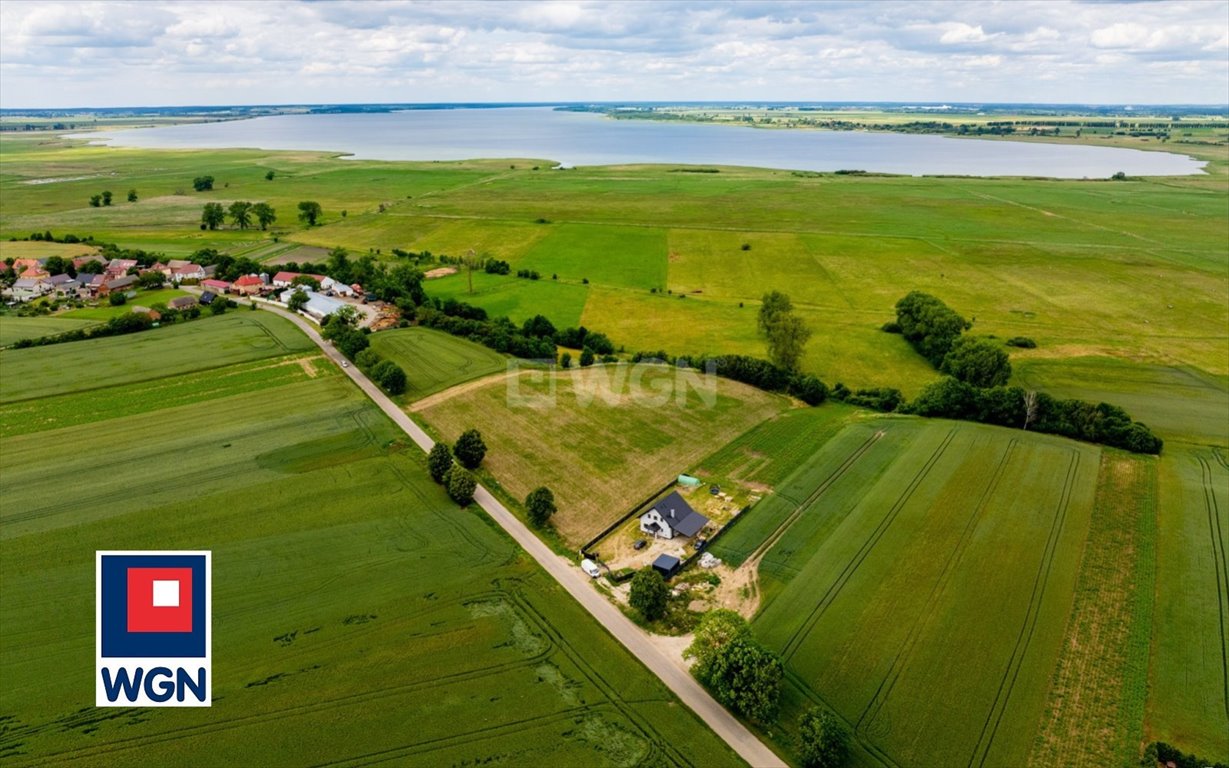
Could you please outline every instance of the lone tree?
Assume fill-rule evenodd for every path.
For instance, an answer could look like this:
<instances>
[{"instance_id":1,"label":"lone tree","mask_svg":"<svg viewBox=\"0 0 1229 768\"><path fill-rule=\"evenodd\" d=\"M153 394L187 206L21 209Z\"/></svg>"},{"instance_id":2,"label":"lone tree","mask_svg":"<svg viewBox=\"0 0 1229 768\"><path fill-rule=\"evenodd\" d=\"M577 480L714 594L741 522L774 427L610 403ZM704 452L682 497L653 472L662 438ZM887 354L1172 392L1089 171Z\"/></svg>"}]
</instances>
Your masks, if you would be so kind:
<instances>
[{"instance_id":1,"label":"lone tree","mask_svg":"<svg viewBox=\"0 0 1229 768\"><path fill-rule=\"evenodd\" d=\"M298 203L298 219L310 226L315 226L323 214L322 208L318 202L314 201L302 201Z\"/></svg>"},{"instance_id":2,"label":"lone tree","mask_svg":"<svg viewBox=\"0 0 1229 768\"><path fill-rule=\"evenodd\" d=\"M644 568L636 573L631 582L629 598L630 605L639 612L646 621L653 621L665 615L667 604L668 588L660 573L651 568Z\"/></svg>"},{"instance_id":3,"label":"lone tree","mask_svg":"<svg viewBox=\"0 0 1229 768\"><path fill-rule=\"evenodd\" d=\"M251 212L259 225L261 230L266 230L270 225L276 221L276 210L266 202L259 202L252 205Z\"/></svg>"},{"instance_id":4,"label":"lone tree","mask_svg":"<svg viewBox=\"0 0 1229 768\"><path fill-rule=\"evenodd\" d=\"M446 484L448 495L456 502L463 507L468 506L473 500L477 484L472 475L462 467L454 466L448 472Z\"/></svg>"},{"instance_id":5,"label":"lone tree","mask_svg":"<svg viewBox=\"0 0 1229 768\"><path fill-rule=\"evenodd\" d=\"M288 308L293 312L300 312L310 300L305 291L300 288L295 290L287 302Z\"/></svg>"},{"instance_id":6,"label":"lone tree","mask_svg":"<svg viewBox=\"0 0 1229 768\"><path fill-rule=\"evenodd\" d=\"M233 201L229 207L228 212L232 223L240 229L247 229L252 224L252 203L245 201Z\"/></svg>"},{"instance_id":7,"label":"lone tree","mask_svg":"<svg viewBox=\"0 0 1229 768\"><path fill-rule=\"evenodd\" d=\"M812 707L801 716L799 727L800 757L805 768L841 768L847 759L849 734L843 725L830 713L817 707Z\"/></svg>"},{"instance_id":8,"label":"lone tree","mask_svg":"<svg viewBox=\"0 0 1229 768\"><path fill-rule=\"evenodd\" d=\"M92 207L100 207L101 203L101 194L90 195L89 202Z\"/></svg>"},{"instance_id":9,"label":"lone tree","mask_svg":"<svg viewBox=\"0 0 1229 768\"><path fill-rule=\"evenodd\" d=\"M780 314L792 312L793 308L790 298L782 292L775 290L764 294L758 317L758 328L761 333L766 333L773 320Z\"/></svg>"},{"instance_id":10,"label":"lone tree","mask_svg":"<svg viewBox=\"0 0 1229 768\"><path fill-rule=\"evenodd\" d=\"M213 190L214 177L206 175L207 176L199 176L194 178L193 185L194 190L198 192Z\"/></svg>"},{"instance_id":11,"label":"lone tree","mask_svg":"<svg viewBox=\"0 0 1229 768\"><path fill-rule=\"evenodd\" d=\"M458 462L464 467L471 470L475 469L481 464L487 449L478 430L470 429L461 434L457 440L453 450L455 456Z\"/></svg>"},{"instance_id":12,"label":"lone tree","mask_svg":"<svg viewBox=\"0 0 1229 768\"><path fill-rule=\"evenodd\" d=\"M275 178L275 170L268 170L265 175L265 179L271 181Z\"/></svg>"},{"instance_id":13,"label":"lone tree","mask_svg":"<svg viewBox=\"0 0 1229 768\"><path fill-rule=\"evenodd\" d=\"M807 343L813 332L802 319L791 312L777 314L767 327L767 339L769 358L776 365L790 372L798 370Z\"/></svg>"},{"instance_id":14,"label":"lone tree","mask_svg":"<svg viewBox=\"0 0 1229 768\"><path fill-rule=\"evenodd\" d=\"M223 224L225 219L225 211L223 207L220 203L206 203L203 209L202 216L202 228L206 228L210 230L215 230Z\"/></svg>"},{"instance_id":15,"label":"lone tree","mask_svg":"<svg viewBox=\"0 0 1229 768\"><path fill-rule=\"evenodd\" d=\"M531 524L540 528L545 526L551 517L557 510L553 494L549 489L543 486L535 489L528 494L525 503Z\"/></svg>"},{"instance_id":16,"label":"lone tree","mask_svg":"<svg viewBox=\"0 0 1229 768\"><path fill-rule=\"evenodd\" d=\"M691 672L702 684L709 685L712 681L717 657L727 644L737 639L746 639L751 637L751 630L745 618L733 610L727 609L714 609L706 613L701 619L696 629L693 641L683 654L685 659L694 660Z\"/></svg>"},{"instance_id":17,"label":"lone tree","mask_svg":"<svg viewBox=\"0 0 1229 768\"><path fill-rule=\"evenodd\" d=\"M108 190L101 193L102 201L103 206L111 206L113 198L113 193Z\"/></svg>"},{"instance_id":18,"label":"lone tree","mask_svg":"<svg viewBox=\"0 0 1229 768\"><path fill-rule=\"evenodd\" d=\"M443 483L453 464L451 449L446 443L436 442L429 453L427 461L429 474L436 483Z\"/></svg>"},{"instance_id":19,"label":"lone tree","mask_svg":"<svg viewBox=\"0 0 1229 768\"><path fill-rule=\"evenodd\" d=\"M134 203L138 201L138 194L136 189L130 189L127 194L127 202Z\"/></svg>"},{"instance_id":20,"label":"lone tree","mask_svg":"<svg viewBox=\"0 0 1229 768\"><path fill-rule=\"evenodd\" d=\"M580 367L587 367L592 365L595 361L594 352L586 346L582 351L579 360Z\"/></svg>"}]
</instances>

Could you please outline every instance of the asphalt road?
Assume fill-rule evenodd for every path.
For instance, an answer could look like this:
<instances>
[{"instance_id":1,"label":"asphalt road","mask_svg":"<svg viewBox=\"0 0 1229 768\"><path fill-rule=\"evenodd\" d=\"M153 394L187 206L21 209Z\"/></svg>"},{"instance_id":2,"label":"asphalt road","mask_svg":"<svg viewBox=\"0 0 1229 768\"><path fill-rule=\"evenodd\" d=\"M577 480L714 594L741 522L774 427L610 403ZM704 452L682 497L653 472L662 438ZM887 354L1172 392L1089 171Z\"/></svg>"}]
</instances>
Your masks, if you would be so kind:
<instances>
[{"instance_id":1,"label":"asphalt road","mask_svg":"<svg viewBox=\"0 0 1229 768\"><path fill-rule=\"evenodd\" d=\"M475 502L489 515L599 622L687 705L720 737L746 761L757 768L785 768L786 764L702 688L679 661L672 657L588 583L591 579L577 567L555 554L525 525L480 484L475 492ZM342 369L368 397L424 451L430 451L434 441L354 365ZM314 326L299 316L265 304L264 311L274 312L293 321L339 366L344 359L340 352L322 338Z\"/></svg>"}]
</instances>

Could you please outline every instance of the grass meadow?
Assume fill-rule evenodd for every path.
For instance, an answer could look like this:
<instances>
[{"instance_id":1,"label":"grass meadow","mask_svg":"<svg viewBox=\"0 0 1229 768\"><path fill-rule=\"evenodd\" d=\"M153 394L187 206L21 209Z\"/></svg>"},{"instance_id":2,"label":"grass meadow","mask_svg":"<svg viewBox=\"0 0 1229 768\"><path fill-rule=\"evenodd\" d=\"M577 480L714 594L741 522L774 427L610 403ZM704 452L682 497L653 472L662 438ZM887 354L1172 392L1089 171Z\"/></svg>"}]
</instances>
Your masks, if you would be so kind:
<instances>
[{"instance_id":1,"label":"grass meadow","mask_svg":"<svg viewBox=\"0 0 1229 768\"><path fill-rule=\"evenodd\" d=\"M699 458L789 406L786 400L734 382L717 379L715 397L707 403L705 392L677 385L673 369L658 366L638 367L618 365L553 372L525 371L511 378L483 383L415 406L418 415L450 442L468 428L478 428L489 450L483 464L516 499L523 499L533 488L544 484L554 492L558 509L551 522L567 542L579 546L693 464Z\"/></svg>"},{"instance_id":2,"label":"grass meadow","mask_svg":"<svg viewBox=\"0 0 1229 768\"><path fill-rule=\"evenodd\" d=\"M214 369L167 370L139 365L84 392L47 365L27 361L22 384L47 399L17 401L4 386L0 443L0 535L5 556L0 559L0 756L14 764L188 765L394 762L399 764L738 765L739 760L476 509L459 509L427 478L422 454L323 357L271 346ZM208 549L213 551L213 708L194 710L94 709L94 553L98 549ZM259 315L235 315L111 340L105 358L138 360L143 339L169 333L190 350L216 345L219 327L236 337L255 325L286 334ZM51 359L82 343L28 351ZM173 365L171 347L160 353Z\"/></svg>"},{"instance_id":3,"label":"grass meadow","mask_svg":"<svg viewBox=\"0 0 1229 768\"><path fill-rule=\"evenodd\" d=\"M372 337L372 348L385 358L394 361L407 372L407 389L401 400L407 402L417 400L467 381L507 370L509 360L504 356L478 344L427 328L415 327L381 332Z\"/></svg>"}]
</instances>

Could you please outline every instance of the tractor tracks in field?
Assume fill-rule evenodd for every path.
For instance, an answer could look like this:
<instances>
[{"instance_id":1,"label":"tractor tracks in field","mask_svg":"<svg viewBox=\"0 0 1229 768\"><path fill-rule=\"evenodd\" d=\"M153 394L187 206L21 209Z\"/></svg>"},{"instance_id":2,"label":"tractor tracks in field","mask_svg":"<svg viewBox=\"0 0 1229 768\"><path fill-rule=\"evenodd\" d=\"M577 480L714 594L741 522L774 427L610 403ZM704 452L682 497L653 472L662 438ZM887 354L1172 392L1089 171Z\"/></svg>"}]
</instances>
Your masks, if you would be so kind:
<instances>
[{"instance_id":1,"label":"tractor tracks in field","mask_svg":"<svg viewBox=\"0 0 1229 768\"><path fill-rule=\"evenodd\" d=\"M1222 522L1214 485L1214 470L1207 458L1196 455L1201 473L1201 478L1212 549L1214 572L1216 582L1222 673L1222 703L1226 716L1229 717L1229 633L1225 624L1229 618L1226 614L1229 601L1229 554L1226 550L1225 528ZM1224 463L1219 454L1213 452L1219 463Z\"/></svg>"},{"instance_id":2,"label":"tractor tracks in field","mask_svg":"<svg viewBox=\"0 0 1229 768\"><path fill-rule=\"evenodd\" d=\"M754 577L760 572L760 562L803 514L812 505L849 471L849 468L886 434L884 430L879 430L865 440L835 469L802 501L779 524L750 555L741 566L752 574L750 584L754 599L760 597L760 581Z\"/></svg>"},{"instance_id":3,"label":"tractor tracks in field","mask_svg":"<svg viewBox=\"0 0 1229 768\"><path fill-rule=\"evenodd\" d=\"M968 762L968 768L984 768L998 730L1002 723L1015 684L1022 668L1024 659L1039 620L1041 606L1066 520L1080 461L1080 453L1072 451L1061 495L1052 520L1045 547L1035 576L1026 614L994 698Z\"/></svg>"},{"instance_id":4,"label":"tractor tracks in field","mask_svg":"<svg viewBox=\"0 0 1229 768\"><path fill-rule=\"evenodd\" d=\"M885 534L914 493L951 444L958 429L952 427L871 534L845 566L834 582L830 585L814 608L793 633L783 649L781 656L788 663L822 616L833 603L877 544Z\"/></svg>"},{"instance_id":5,"label":"tractor tracks in field","mask_svg":"<svg viewBox=\"0 0 1229 768\"><path fill-rule=\"evenodd\" d=\"M983 518L987 508L997 489L1015 451L1019 444L1018 439L1012 438L1008 443L977 503L974 507L955 546L949 554L939 575L884 677L864 709L855 726L855 731L869 741L870 736L867 731L889 698L903 670L911 658L921 636L923 627L931 616L962 558L973 533Z\"/></svg>"}]
</instances>

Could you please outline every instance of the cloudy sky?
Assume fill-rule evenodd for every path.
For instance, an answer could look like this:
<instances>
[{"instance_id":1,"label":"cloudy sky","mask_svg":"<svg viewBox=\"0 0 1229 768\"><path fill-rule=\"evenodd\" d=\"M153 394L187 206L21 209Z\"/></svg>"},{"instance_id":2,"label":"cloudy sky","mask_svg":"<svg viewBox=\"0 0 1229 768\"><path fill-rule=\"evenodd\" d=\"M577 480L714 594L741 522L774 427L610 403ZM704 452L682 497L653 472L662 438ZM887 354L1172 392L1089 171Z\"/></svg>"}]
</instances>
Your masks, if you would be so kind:
<instances>
[{"instance_id":1,"label":"cloudy sky","mask_svg":"<svg viewBox=\"0 0 1229 768\"><path fill-rule=\"evenodd\" d=\"M1121 103L1229 103L1229 0L1154 2L971 2L943 1L815 2L660 2L404 2L397 0L341 2L155 2L60 2L5 0L0 4L0 107L24 107L454 101L739 100L848 100Z\"/></svg>"}]
</instances>

